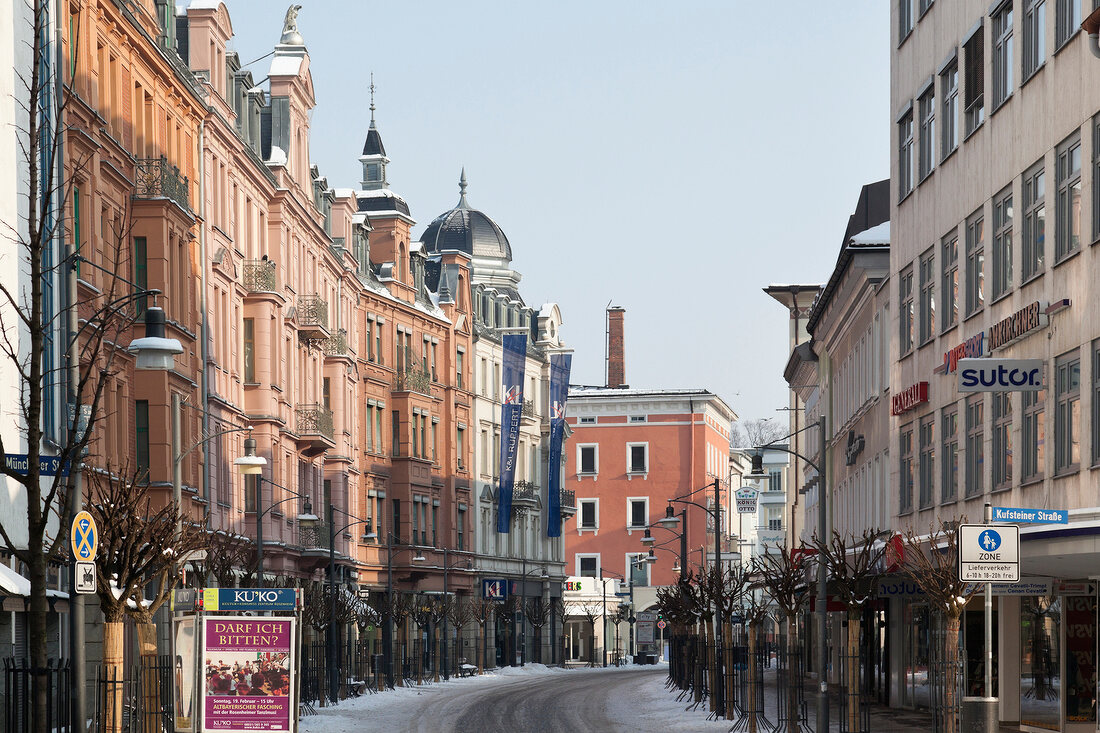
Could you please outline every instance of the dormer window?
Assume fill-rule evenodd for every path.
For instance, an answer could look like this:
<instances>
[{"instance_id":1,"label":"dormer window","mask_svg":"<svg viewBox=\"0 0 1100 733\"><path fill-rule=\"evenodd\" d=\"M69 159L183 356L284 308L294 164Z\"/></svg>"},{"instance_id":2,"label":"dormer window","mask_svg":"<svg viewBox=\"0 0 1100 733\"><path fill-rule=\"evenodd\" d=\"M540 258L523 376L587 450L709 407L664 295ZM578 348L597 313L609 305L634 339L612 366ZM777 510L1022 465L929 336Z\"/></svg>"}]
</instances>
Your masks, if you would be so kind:
<instances>
[{"instance_id":1,"label":"dormer window","mask_svg":"<svg viewBox=\"0 0 1100 733\"><path fill-rule=\"evenodd\" d=\"M366 165L366 180L371 181L377 181L381 180L381 166L377 163L370 163Z\"/></svg>"}]
</instances>

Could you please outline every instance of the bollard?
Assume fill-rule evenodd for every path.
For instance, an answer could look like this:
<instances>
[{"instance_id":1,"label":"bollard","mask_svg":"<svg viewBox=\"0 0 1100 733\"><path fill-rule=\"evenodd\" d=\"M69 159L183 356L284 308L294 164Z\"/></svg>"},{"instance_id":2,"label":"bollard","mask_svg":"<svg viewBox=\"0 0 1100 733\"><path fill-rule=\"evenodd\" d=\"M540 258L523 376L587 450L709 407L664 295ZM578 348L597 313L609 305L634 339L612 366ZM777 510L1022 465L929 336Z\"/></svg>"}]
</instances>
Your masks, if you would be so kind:
<instances>
[{"instance_id":1,"label":"bollard","mask_svg":"<svg viewBox=\"0 0 1100 733\"><path fill-rule=\"evenodd\" d=\"M999 699L995 697L963 697L960 711L960 731L967 733L997 733L999 729L998 713L999 705Z\"/></svg>"}]
</instances>

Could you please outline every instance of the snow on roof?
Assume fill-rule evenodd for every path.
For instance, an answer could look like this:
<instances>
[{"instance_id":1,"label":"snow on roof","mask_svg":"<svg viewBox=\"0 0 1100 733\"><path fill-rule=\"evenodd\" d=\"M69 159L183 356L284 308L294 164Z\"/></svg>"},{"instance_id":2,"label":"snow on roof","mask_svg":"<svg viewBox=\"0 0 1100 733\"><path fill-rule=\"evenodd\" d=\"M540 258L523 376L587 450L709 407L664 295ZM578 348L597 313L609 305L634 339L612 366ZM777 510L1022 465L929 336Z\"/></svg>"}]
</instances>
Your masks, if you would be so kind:
<instances>
[{"instance_id":1,"label":"snow on roof","mask_svg":"<svg viewBox=\"0 0 1100 733\"><path fill-rule=\"evenodd\" d=\"M303 58L304 57L295 55L277 55L273 58L268 75L269 77L282 76L298 76Z\"/></svg>"},{"instance_id":2,"label":"snow on roof","mask_svg":"<svg viewBox=\"0 0 1100 733\"><path fill-rule=\"evenodd\" d=\"M268 161L267 162L274 165L286 165L288 161L288 157L285 151L283 151L279 146L272 145Z\"/></svg>"},{"instance_id":3,"label":"snow on roof","mask_svg":"<svg viewBox=\"0 0 1100 733\"><path fill-rule=\"evenodd\" d=\"M357 198L372 198L381 197L402 198L390 189L386 188L381 189L363 190L356 191Z\"/></svg>"},{"instance_id":4,"label":"snow on roof","mask_svg":"<svg viewBox=\"0 0 1100 733\"><path fill-rule=\"evenodd\" d=\"M182 3L176 7L176 13L178 17L186 14L187 10L192 9L200 10L201 9L217 9L222 4L222 0L191 0L190 4Z\"/></svg>"},{"instance_id":5,"label":"snow on roof","mask_svg":"<svg viewBox=\"0 0 1100 733\"><path fill-rule=\"evenodd\" d=\"M886 221L876 226L852 236L849 243L855 246L890 245L890 222Z\"/></svg>"},{"instance_id":6,"label":"snow on roof","mask_svg":"<svg viewBox=\"0 0 1100 733\"><path fill-rule=\"evenodd\" d=\"M10 595L29 596L31 589L30 581L26 578L2 563L0 563L0 591Z\"/></svg>"},{"instance_id":7,"label":"snow on roof","mask_svg":"<svg viewBox=\"0 0 1100 733\"><path fill-rule=\"evenodd\" d=\"M349 198L354 194L354 190L350 188L333 188L332 191L334 196L341 198Z\"/></svg>"}]
</instances>

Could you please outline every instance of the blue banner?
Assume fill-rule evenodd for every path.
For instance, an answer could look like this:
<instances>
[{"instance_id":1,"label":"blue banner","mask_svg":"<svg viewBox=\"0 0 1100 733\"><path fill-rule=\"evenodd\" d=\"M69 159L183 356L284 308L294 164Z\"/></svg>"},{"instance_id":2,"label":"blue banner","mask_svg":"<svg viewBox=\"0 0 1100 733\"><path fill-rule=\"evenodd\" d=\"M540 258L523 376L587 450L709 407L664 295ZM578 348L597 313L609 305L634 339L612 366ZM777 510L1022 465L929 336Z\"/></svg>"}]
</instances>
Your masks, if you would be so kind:
<instances>
[{"instance_id":1,"label":"blue banner","mask_svg":"<svg viewBox=\"0 0 1100 733\"><path fill-rule=\"evenodd\" d=\"M565 412L571 368L571 354L553 354L550 360L550 382L549 387L550 413L550 426L548 480L548 510L547 537L561 537L561 511L562 467L561 458L563 445L565 418Z\"/></svg>"},{"instance_id":2,"label":"blue banner","mask_svg":"<svg viewBox=\"0 0 1100 733\"><path fill-rule=\"evenodd\" d=\"M498 533L509 533L511 516L516 463L519 447L519 432L524 401L523 388L527 338L526 334L506 334L502 336L503 350L503 368L501 434L499 465L498 514L497 529Z\"/></svg>"}]
</instances>

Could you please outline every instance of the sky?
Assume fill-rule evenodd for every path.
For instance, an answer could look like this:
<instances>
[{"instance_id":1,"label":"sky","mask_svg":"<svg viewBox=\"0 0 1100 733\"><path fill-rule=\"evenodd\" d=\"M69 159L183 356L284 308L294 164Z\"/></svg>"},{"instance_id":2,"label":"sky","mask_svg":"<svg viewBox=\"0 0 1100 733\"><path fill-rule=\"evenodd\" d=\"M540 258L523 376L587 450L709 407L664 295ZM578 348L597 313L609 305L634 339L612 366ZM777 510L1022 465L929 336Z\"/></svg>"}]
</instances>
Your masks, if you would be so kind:
<instances>
[{"instance_id":1,"label":"sky","mask_svg":"<svg viewBox=\"0 0 1100 733\"><path fill-rule=\"evenodd\" d=\"M369 78L374 72L376 119L389 159L389 185L410 204L417 238L433 218L457 205L460 170L467 172L469 204L491 216L509 237L526 304L558 303L564 317L563 338L574 350L572 383L602 385L605 371L605 311L609 303L626 308L626 381L634 388L706 388L722 397L741 418L783 418L788 392L781 376L788 356L788 314L760 289L771 283L823 283L829 278L861 186L889 176L889 4L880 0L753 2L742 0L444 1L300 0L298 27L308 47L317 102L311 118L311 158L333 187L358 187L362 172L358 159L369 123ZM226 0L236 37L233 44L245 65L269 53L280 36L286 5L255 0ZM256 80L265 78L270 58L249 65Z\"/></svg>"}]
</instances>

